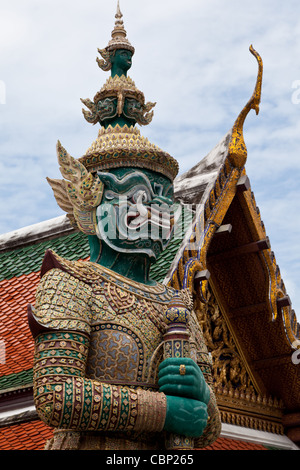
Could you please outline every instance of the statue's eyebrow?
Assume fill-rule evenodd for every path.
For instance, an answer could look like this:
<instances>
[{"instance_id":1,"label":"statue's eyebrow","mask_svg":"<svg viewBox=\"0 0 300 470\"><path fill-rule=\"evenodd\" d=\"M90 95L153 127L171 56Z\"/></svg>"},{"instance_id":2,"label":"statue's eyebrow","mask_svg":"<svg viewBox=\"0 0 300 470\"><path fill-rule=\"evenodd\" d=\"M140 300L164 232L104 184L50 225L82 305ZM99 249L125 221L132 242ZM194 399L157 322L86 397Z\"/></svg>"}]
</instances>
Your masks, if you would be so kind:
<instances>
[{"instance_id":1,"label":"statue's eyebrow","mask_svg":"<svg viewBox=\"0 0 300 470\"><path fill-rule=\"evenodd\" d=\"M97 173L100 179L105 185L107 189L121 194L131 190L135 191L139 187L145 187L149 192L152 198L154 196L154 192L150 182L147 176L141 172L137 171L126 175L120 179L115 175L111 173L103 172L98 171Z\"/></svg>"}]
</instances>

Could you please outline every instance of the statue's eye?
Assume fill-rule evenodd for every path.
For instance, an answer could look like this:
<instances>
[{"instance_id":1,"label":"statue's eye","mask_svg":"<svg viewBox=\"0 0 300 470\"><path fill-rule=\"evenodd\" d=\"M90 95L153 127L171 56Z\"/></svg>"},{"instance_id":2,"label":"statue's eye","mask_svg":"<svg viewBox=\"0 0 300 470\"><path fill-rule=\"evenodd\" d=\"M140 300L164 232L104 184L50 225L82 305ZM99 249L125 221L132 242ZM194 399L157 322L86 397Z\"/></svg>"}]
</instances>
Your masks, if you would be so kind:
<instances>
[{"instance_id":1,"label":"statue's eye","mask_svg":"<svg viewBox=\"0 0 300 470\"><path fill-rule=\"evenodd\" d=\"M115 198L116 196L114 192L110 191L106 191L105 195L106 199L111 200Z\"/></svg>"}]
</instances>

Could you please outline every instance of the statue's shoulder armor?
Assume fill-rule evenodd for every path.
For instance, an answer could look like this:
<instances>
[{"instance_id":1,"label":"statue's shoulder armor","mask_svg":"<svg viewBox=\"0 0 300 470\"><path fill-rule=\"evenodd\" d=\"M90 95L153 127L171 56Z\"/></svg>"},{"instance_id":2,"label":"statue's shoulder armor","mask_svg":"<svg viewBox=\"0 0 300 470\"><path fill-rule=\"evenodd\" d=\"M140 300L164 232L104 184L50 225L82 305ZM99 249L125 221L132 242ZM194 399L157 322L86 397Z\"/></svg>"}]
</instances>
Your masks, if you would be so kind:
<instances>
[{"instance_id":1,"label":"statue's shoulder armor","mask_svg":"<svg viewBox=\"0 0 300 470\"><path fill-rule=\"evenodd\" d=\"M62 329L67 330L79 331L89 334L90 332L92 292L93 273L89 268L89 263L80 261L69 261L62 258L52 251L48 250L45 255L41 270L41 279L37 288L35 306L28 306L28 318L31 331L34 337L42 331Z\"/></svg>"}]
</instances>

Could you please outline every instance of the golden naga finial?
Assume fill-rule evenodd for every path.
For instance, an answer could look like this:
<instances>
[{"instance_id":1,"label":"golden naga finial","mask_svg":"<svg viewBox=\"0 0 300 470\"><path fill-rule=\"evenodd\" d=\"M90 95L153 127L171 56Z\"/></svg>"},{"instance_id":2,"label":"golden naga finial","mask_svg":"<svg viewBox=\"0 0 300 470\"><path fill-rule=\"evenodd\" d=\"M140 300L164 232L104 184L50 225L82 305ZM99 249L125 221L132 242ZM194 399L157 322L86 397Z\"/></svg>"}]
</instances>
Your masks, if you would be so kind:
<instances>
[{"instance_id":1,"label":"golden naga finial","mask_svg":"<svg viewBox=\"0 0 300 470\"><path fill-rule=\"evenodd\" d=\"M254 92L251 99L250 98L249 105L251 102L251 108L249 109L255 109L257 116L259 113L259 106L261 98L262 83L263 69L263 63L261 57L253 47L252 44L249 49L250 51L256 58L259 66L257 80Z\"/></svg>"},{"instance_id":2,"label":"golden naga finial","mask_svg":"<svg viewBox=\"0 0 300 470\"><path fill-rule=\"evenodd\" d=\"M229 150L228 157L232 164L236 167L241 168L245 165L247 157L247 149L244 141L243 132L243 128L244 122L247 116L251 109L254 109L258 116L259 110L259 106L261 98L262 81L263 73L263 64L262 60L260 56L251 44L249 49L252 54L256 57L258 64L258 72L257 79L254 91L251 98L241 112L236 120L232 130L232 134L231 139L229 146Z\"/></svg>"}]
</instances>

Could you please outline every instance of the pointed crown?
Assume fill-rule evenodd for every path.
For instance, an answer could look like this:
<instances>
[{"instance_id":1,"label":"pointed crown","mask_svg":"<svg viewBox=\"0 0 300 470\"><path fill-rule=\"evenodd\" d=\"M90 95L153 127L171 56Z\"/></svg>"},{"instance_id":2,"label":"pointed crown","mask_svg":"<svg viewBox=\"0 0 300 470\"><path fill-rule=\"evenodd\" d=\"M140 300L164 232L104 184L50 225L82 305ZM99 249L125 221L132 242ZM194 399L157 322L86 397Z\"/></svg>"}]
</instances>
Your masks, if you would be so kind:
<instances>
[{"instance_id":1,"label":"pointed crown","mask_svg":"<svg viewBox=\"0 0 300 470\"><path fill-rule=\"evenodd\" d=\"M116 49L129 49L133 54L135 50L134 48L126 37L127 35L122 18L123 16L120 10L119 0L117 6L117 11L115 17L116 19L114 28L111 34L112 38L109 42L106 48L108 51L112 51Z\"/></svg>"},{"instance_id":2,"label":"pointed crown","mask_svg":"<svg viewBox=\"0 0 300 470\"><path fill-rule=\"evenodd\" d=\"M117 11L115 17L116 19L114 28L111 34L112 38L109 42L106 48L102 49L98 49L99 54L100 53L104 60L98 59L97 60L99 67L106 71L110 70L111 66L110 59L109 60L110 54L119 49L124 49L129 50L134 55L135 49L128 40L126 31L124 27L123 16L120 9L119 0L118 0L117 7Z\"/></svg>"}]
</instances>

